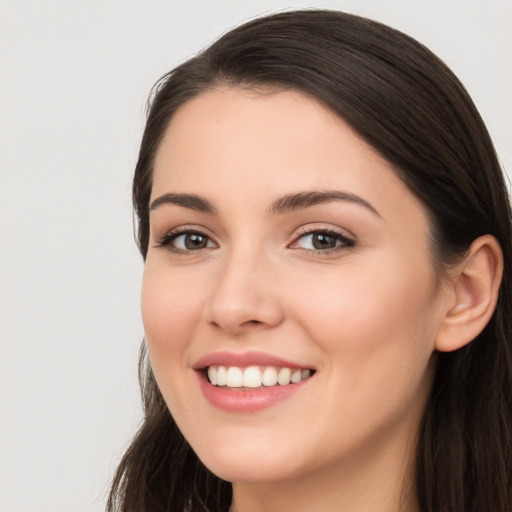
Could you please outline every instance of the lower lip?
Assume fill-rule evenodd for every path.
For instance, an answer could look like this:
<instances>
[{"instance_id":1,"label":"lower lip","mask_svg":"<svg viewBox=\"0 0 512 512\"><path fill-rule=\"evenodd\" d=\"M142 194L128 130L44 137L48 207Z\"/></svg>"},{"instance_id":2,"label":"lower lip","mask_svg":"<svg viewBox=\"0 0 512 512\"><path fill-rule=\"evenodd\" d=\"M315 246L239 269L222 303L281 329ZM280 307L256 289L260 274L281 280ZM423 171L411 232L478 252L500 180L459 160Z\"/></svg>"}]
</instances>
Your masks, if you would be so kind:
<instances>
[{"instance_id":1,"label":"lower lip","mask_svg":"<svg viewBox=\"0 0 512 512\"><path fill-rule=\"evenodd\" d=\"M292 384L281 386L273 386L250 389L244 388L230 388L215 386L211 384L204 378L202 374L199 374L200 384L201 389L204 395L211 404L220 409L231 412L252 412L261 410L287 399L303 388L308 379L299 383Z\"/></svg>"}]
</instances>

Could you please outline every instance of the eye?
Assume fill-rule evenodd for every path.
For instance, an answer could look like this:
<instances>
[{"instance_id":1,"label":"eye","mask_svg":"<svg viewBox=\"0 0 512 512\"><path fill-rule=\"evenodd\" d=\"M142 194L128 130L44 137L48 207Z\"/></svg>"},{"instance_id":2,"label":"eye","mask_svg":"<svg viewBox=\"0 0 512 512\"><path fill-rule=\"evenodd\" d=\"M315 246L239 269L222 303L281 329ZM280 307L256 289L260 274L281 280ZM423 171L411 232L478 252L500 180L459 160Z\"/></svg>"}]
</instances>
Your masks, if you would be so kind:
<instances>
[{"instance_id":1,"label":"eye","mask_svg":"<svg viewBox=\"0 0 512 512\"><path fill-rule=\"evenodd\" d=\"M290 247L294 249L302 249L311 252L321 253L328 252L334 252L341 249L355 246L355 241L338 232L330 230L314 230L301 235L296 239Z\"/></svg>"},{"instance_id":2,"label":"eye","mask_svg":"<svg viewBox=\"0 0 512 512\"><path fill-rule=\"evenodd\" d=\"M196 250L214 246L211 240L206 236L202 234L198 233L183 233L185 234L180 234L174 237L172 241L172 245L178 249L183 250Z\"/></svg>"},{"instance_id":3,"label":"eye","mask_svg":"<svg viewBox=\"0 0 512 512\"><path fill-rule=\"evenodd\" d=\"M172 252L179 253L179 254L196 251L209 248L213 248L217 246L209 236L199 231L188 230L188 231L171 232L167 234L161 239L157 245L157 247L166 247Z\"/></svg>"}]
</instances>

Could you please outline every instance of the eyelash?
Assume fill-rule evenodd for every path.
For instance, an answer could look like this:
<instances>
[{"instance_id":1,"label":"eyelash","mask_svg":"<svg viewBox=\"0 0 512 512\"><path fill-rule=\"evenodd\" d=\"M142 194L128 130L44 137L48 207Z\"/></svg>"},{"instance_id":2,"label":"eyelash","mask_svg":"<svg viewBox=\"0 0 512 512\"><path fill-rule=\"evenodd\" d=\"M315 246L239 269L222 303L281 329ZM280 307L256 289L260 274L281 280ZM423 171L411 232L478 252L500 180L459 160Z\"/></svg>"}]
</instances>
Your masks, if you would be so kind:
<instances>
[{"instance_id":1,"label":"eyelash","mask_svg":"<svg viewBox=\"0 0 512 512\"><path fill-rule=\"evenodd\" d=\"M194 250L195 249L181 249L176 247L172 245L175 240L181 236L186 235L196 235L207 239L207 243L212 242L216 245L210 236L203 232L199 230L185 227L183 227L176 230L174 230L164 235L158 242L155 246L157 248L164 247L171 252L179 255L183 255L201 250L202 248Z\"/></svg>"},{"instance_id":2,"label":"eyelash","mask_svg":"<svg viewBox=\"0 0 512 512\"><path fill-rule=\"evenodd\" d=\"M307 254L319 255L317 254L330 254L345 250L353 247L357 244L354 239L348 237L342 233L331 229L310 229L304 228L302 231L289 246L297 245L299 241L304 239L309 236L321 235L334 238L337 244L335 247L324 249L306 249L304 248L301 250Z\"/></svg>"},{"instance_id":3,"label":"eyelash","mask_svg":"<svg viewBox=\"0 0 512 512\"><path fill-rule=\"evenodd\" d=\"M323 254L330 254L355 247L356 241L337 231L330 229L310 229L304 228L294 239L288 246L293 249L300 248L292 246L299 244L297 243L309 236L321 235L334 238L337 244L333 247L325 249L310 249L302 248L303 253L316 255ZM207 239L207 243L212 243L217 245L208 234L196 229L184 227L165 234L154 247L159 248L164 247L174 254L183 255L190 254L194 252L198 252L204 249L208 249L212 247L201 247L197 249L181 249L173 246L173 242L182 235L196 235Z\"/></svg>"}]
</instances>

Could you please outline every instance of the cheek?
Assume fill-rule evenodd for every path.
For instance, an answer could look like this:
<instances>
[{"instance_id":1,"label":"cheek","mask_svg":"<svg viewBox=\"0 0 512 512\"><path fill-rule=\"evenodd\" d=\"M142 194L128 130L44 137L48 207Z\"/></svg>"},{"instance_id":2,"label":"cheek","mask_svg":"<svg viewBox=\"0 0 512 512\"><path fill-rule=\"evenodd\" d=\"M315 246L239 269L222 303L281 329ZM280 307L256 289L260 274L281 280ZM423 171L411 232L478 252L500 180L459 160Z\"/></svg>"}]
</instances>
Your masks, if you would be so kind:
<instances>
[{"instance_id":1,"label":"cheek","mask_svg":"<svg viewBox=\"0 0 512 512\"><path fill-rule=\"evenodd\" d=\"M144 272L141 297L141 308L146 338L152 361L154 367L167 362L175 364L180 361L201 315L202 309L202 300L197 286L187 280L185 273L175 273L155 264L148 259Z\"/></svg>"},{"instance_id":2,"label":"cheek","mask_svg":"<svg viewBox=\"0 0 512 512\"><path fill-rule=\"evenodd\" d=\"M332 357L327 359L336 371L340 370L351 386L357 386L363 373L384 379L408 379L426 367L433 351L435 333L433 283L430 266L418 267L401 265L399 261L387 261L383 258L378 265L356 268L347 268L323 282L317 278L310 283L308 294L294 294L302 302L297 304L297 311L302 310L301 323L324 352Z\"/></svg>"},{"instance_id":3,"label":"cheek","mask_svg":"<svg viewBox=\"0 0 512 512\"><path fill-rule=\"evenodd\" d=\"M148 352L155 379L168 407L172 411L175 421L180 425L187 425L186 418L196 416L192 405L196 402L190 399L189 390L195 376L190 370L190 351L191 341L194 337L203 309L198 283L191 283L184 272L173 272L164 264L147 259L144 271L141 298L141 307Z\"/></svg>"},{"instance_id":4,"label":"cheek","mask_svg":"<svg viewBox=\"0 0 512 512\"><path fill-rule=\"evenodd\" d=\"M432 379L431 362L434 333L431 314L432 302L430 274L407 276L406 272L394 273L393 279L386 277L392 274L389 266L389 273L368 269L360 273L354 269L338 279L327 281L325 286L311 285L308 300L296 305L306 313L302 315L302 326L325 354L323 373L326 377L326 398L334 405L329 410L320 412L319 424L345 424L347 431L358 438L404 421L416 421L421 415L429 393ZM332 442L344 443L343 439L339 440L336 433Z\"/></svg>"}]
</instances>

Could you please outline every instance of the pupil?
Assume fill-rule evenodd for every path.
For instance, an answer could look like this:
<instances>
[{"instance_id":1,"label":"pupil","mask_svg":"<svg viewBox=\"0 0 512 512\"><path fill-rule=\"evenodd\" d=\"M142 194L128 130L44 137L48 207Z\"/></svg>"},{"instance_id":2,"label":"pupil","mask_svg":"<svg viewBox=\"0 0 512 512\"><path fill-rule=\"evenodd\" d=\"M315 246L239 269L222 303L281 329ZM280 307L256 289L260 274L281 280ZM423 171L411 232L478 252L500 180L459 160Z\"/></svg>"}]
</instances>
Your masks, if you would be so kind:
<instances>
[{"instance_id":1,"label":"pupil","mask_svg":"<svg viewBox=\"0 0 512 512\"><path fill-rule=\"evenodd\" d=\"M313 237L313 246L317 249L325 249L332 248L336 246L336 241L334 237L329 235L323 234L315 234Z\"/></svg>"},{"instance_id":2,"label":"pupil","mask_svg":"<svg viewBox=\"0 0 512 512\"><path fill-rule=\"evenodd\" d=\"M185 239L185 246L189 249L197 249L206 247L206 237L196 234L189 234Z\"/></svg>"}]
</instances>

